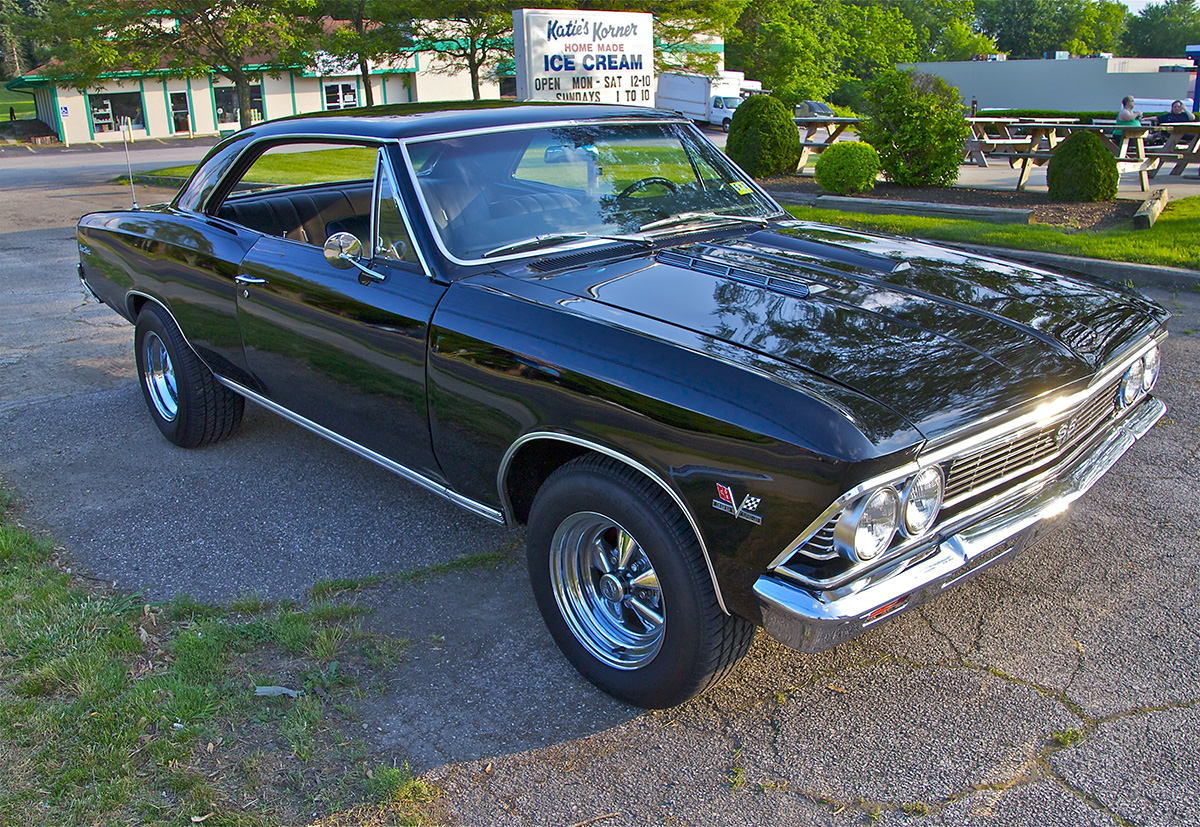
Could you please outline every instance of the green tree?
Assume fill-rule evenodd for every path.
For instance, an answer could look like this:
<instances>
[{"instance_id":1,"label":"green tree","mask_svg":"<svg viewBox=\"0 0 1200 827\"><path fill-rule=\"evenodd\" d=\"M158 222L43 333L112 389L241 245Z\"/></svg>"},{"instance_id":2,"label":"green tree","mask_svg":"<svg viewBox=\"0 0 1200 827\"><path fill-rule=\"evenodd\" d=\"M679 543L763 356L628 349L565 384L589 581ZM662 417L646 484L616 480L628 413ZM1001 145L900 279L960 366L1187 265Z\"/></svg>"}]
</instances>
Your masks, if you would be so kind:
<instances>
[{"instance_id":1,"label":"green tree","mask_svg":"<svg viewBox=\"0 0 1200 827\"><path fill-rule=\"evenodd\" d=\"M48 76L83 90L92 85L102 73L123 70L162 70L182 76L223 75L234 84L239 103L241 126L251 124L251 80L258 72L277 73L306 62L319 33L311 15L314 0L224 0L216 5L200 0L65 0L42 26L42 36L55 59L44 71Z\"/></svg>"},{"instance_id":2,"label":"green tree","mask_svg":"<svg viewBox=\"0 0 1200 827\"><path fill-rule=\"evenodd\" d=\"M1200 43L1200 9L1194 0L1164 0L1166 2L1148 5L1137 15L1130 18L1122 41L1131 55L1141 57L1184 57L1186 45Z\"/></svg>"},{"instance_id":3,"label":"green tree","mask_svg":"<svg viewBox=\"0 0 1200 827\"><path fill-rule=\"evenodd\" d=\"M481 79L488 73L493 73L501 60L512 57L512 3L504 0L457 0L453 2L441 2L425 11L426 15L436 14L438 18L419 17L413 21L414 37L421 50L435 52L439 58L431 70L440 74L453 75L465 71L470 77L473 100L481 99Z\"/></svg>"},{"instance_id":4,"label":"green tree","mask_svg":"<svg viewBox=\"0 0 1200 827\"><path fill-rule=\"evenodd\" d=\"M316 13L337 25L326 25L318 18L325 31L320 43L322 50L342 62L354 64L362 79L366 106L374 105L369 66L371 62L381 63L399 59L416 53L413 41L414 28L411 10L404 4L382 0L321 0Z\"/></svg>"},{"instance_id":5,"label":"green tree","mask_svg":"<svg viewBox=\"0 0 1200 827\"><path fill-rule=\"evenodd\" d=\"M841 57L842 36L832 28L814 0L752 0L741 15L737 27L726 48L727 65L759 80L788 106L805 99L825 99L842 82Z\"/></svg>"},{"instance_id":6,"label":"green tree","mask_svg":"<svg viewBox=\"0 0 1200 827\"><path fill-rule=\"evenodd\" d=\"M1038 58L1049 52L1063 50L1078 54L1089 54L1105 51L1113 51L1118 47L1127 16L1127 7L1114 0L978 0L976 8L981 31L994 38L999 48L1015 57Z\"/></svg>"},{"instance_id":7,"label":"green tree","mask_svg":"<svg viewBox=\"0 0 1200 827\"><path fill-rule=\"evenodd\" d=\"M935 52L936 59L947 61L959 61L970 60L974 55L993 54L1000 52L998 45L991 37L974 31L965 21L953 20L941 34Z\"/></svg>"},{"instance_id":8,"label":"green tree","mask_svg":"<svg viewBox=\"0 0 1200 827\"><path fill-rule=\"evenodd\" d=\"M957 179L965 140L971 129L963 114L959 92L939 77L909 70L882 73L868 88L865 100L865 119L858 125L861 138L876 148L886 177L904 186L950 186Z\"/></svg>"}]
</instances>

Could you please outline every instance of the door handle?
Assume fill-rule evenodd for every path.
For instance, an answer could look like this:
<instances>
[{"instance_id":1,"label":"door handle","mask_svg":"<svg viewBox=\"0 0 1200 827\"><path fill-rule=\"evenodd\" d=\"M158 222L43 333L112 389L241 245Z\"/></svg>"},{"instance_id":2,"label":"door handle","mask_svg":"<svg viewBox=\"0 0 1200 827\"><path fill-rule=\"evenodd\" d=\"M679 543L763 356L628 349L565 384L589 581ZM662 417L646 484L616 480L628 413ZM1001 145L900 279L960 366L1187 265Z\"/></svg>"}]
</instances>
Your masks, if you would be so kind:
<instances>
[{"instance_id":1,"label":"door handle","mask_svg":"<svg viewBox=\"0 0 1200 827\"><path fill-rule=\"evenodd\" d=\"M240 285L259 285L268 283L268 280L264 278L255 277L243 274L235 275L235 282Z\"/></svg>"}]
</instances>

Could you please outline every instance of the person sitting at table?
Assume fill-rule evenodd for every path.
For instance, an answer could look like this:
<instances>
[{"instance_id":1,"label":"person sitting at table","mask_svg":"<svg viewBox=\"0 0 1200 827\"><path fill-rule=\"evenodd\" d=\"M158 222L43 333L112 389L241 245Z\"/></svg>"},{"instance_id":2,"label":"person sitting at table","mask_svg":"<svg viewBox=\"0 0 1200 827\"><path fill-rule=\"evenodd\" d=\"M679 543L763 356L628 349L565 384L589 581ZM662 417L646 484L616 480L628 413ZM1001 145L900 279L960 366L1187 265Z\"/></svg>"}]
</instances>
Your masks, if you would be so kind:
<instances>
[{"instance_id":1,"label":"person sitting at table","mask_svg":"<svg viewBox=\"0 0 1200 827\"><path fill-rule=\"evenodd\" d=\"M1143 113L1139 110L1135 109L1135 100L1133 96L1125 96L1122 100L1122 108L1118 111L1116 119L1116 125L1118 128L1129 127L1138 127L1142 126L1141 120Z\"/></svg>"},{"instance_id":2,"label":"person sitting at table","mask_svg":"<svg viewBox=\"0 0 1200 827\"><path fill-rule=\"evenodd\" d=\"M1172 103L1170 112L1157 117L1156 124L1162 126L1177 123L1189 123L1196 120L1196 115L1186 110L1181 100L1177 100ZM1148 145L1160 146L1167 144L1170 138L1170 132L1157 132L1146 141Z\"/></svg>"},{"instance_id":3,"label":"person sitting at table","mask_svg":"<svg viewBox=\"0 0 1200 827\"><path fill-rule=\"evenodd\" d=\"M1185 123L1192 122L1197 120L1196 114L1185 110L1182 100L1175 100L1172 104L1169 113L1159 116L1156 121L1158 125L1162 125L1176 123Z\"/></svg>"}]
</instances>

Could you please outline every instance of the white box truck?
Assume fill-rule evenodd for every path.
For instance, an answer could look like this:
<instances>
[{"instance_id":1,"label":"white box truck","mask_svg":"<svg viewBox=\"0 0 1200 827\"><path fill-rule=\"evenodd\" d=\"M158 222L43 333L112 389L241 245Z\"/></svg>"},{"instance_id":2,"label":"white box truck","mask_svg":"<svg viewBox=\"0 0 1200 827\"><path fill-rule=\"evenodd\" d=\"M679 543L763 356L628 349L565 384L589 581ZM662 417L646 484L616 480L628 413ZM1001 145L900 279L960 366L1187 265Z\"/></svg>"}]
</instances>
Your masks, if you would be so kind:
<instances>
[{"instance_id":1,"label":"white box truck","mask_svg":"<svg viewBox=\"0 0 1200 827\"><path fill-rule=\"evenodd\" d=\"M698 122L720 127L727 132L734 112L742 100L741 93L743 88L762 88L754 81L747 82L743 72L723 71L715 78L700 75L670 72L659 73L657 80L656 107L679 112Z\"/></svg>"}]
</instances>

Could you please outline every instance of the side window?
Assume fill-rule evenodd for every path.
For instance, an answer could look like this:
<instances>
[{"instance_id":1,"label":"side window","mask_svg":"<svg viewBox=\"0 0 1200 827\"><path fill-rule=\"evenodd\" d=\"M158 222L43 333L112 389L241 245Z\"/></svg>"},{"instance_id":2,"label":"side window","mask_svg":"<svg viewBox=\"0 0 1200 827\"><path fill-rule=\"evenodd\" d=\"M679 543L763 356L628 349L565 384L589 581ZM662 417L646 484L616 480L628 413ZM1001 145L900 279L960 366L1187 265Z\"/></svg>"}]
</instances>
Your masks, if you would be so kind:
<instances>
[{"instance_id":1,"label":"side window","mask_svg":"<svg viewBox=\"0 0 1200 827\"><path fill-rule=\"evenodd\" d=\"M378 201L376 205L377 225L376 242L374 252L374 257L416 265L420 264L402 215L393 181L381 151L378 168Z\"/></svg>"},{"instance_id":2,"label":"side window","mask_svg":"<svg viewBox=\"0 0 1200 827\"><path fill-rule=\"evenodd\" d=\"M373 180L377 150L376 146L337 144L305 141L274 144L257 155L229 190L223 202L215 212L216 216L264 234L286 238L321 247L330 234L341 231L351 232L364 241L369 237Z\"/></svg>"}]
</instances>

